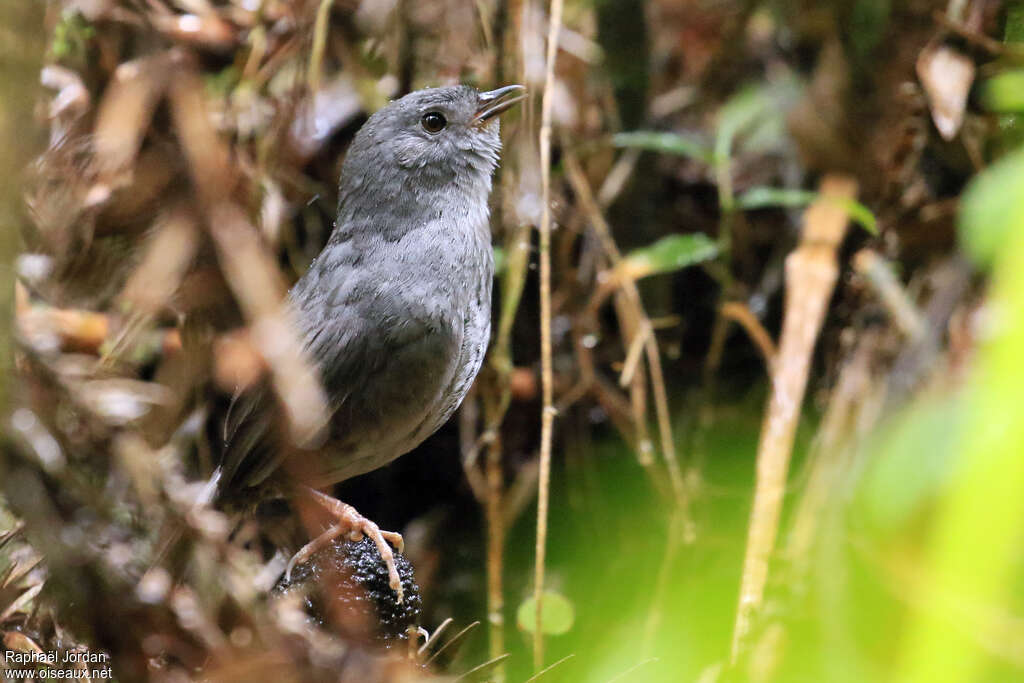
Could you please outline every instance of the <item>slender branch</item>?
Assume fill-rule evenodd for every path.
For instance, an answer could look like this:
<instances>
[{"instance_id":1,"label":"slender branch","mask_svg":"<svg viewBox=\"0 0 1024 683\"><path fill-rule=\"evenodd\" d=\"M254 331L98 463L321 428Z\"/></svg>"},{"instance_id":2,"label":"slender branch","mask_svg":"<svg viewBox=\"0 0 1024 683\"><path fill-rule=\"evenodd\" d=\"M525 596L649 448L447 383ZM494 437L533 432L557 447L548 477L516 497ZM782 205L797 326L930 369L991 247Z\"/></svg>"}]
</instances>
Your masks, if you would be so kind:
<instances>
[{"instance_id":1,"label":"slender branch","mask_svg":"<svg viewBox=\"0 0 1024 683\"><path fill-rule=\"evenodd\" d=\"M652 333L648 335L644 343L645 352L650 370L657 420L662 451L676 504L686 519L687 496L675 448L667 396L656 336ZM611 234L611 230L589 185L577 158L570 150L565 150L564 161L567 175L579 203L613 267L621 261L622 256ZM624 278L619 284L626 300L632 308L639 324L646 328L654 328L645 311L636 283L632 279Z\"/></svg>"},{"instance_id":2,"label":"slender branch","mask_svg":"<svg viewBox=\"0 0 1024 683\"><path fill-rule=\"evenodd\" d=\"M504 514L504 486L502 460L503 447L500 438L496 432L493 440L489 443L484 467L486 486L485 514L487 525L487 597L490 655L492 659L499 657L505 652L504 635L504 615L503 572L506 525ZM497 680L504 680L504 667L500 664L495 674Z\"/></svg>"},{"instance_id":3,"label":"slender branch","mask_svg":"<svg viewBox=\"0 0 1024 683\"><path fill-rule=\"evenodd\" d=\"M540 450L540 468L538 482L538 509L536 543L534 600L536 609L533 644L535 670L539 670L543 665L542 598L544 584L550 466L554 418L551 315L551 262L550 258L551 238L551 124L555 61L562 16L562 0L551 0L549 16L549 30L547 42L546 73L541 109L541 124L539 138L542 193L542 209L539 245L540 271L540 308L542 379L542 428Z\"/></svg>"},{"instance_id":4,"label":"slender branch","mask_svg":"<svg viewBox=\"0 0 1024 683\"><path fill-rule=\"evenodd\" d=\"M659 350L655 336L651 333L645 341L645 349L651 376L651 383L654 396L655 410L663 456L670 478L677 507L685 518L688 501L675 447L668 404L668 395ZM635 291L635 282L632 286Z\"/></svg>"},{"instance_id":5,"label":"slender branch","mask_svg":"<svg viewBox=\"0 0 1024 683\"><path fill-rule=\"evenodd\" d=\"M731 320L739 323L761 354L769 374L773 371L777 351L771 336L747 306L739 302L725 302L720 309L720 315L722 320Z\"/></svg>"},{"instance_id":6,"label":"slender branch","mask_svg":"<svg viewBox=\"0 0 1024 683\"><path fill-rule=\"evenodd\" d=\"M912 342L918 342L925 338L928 333L928 322L911 299L882 256L870 249L862 249L853 256L853 268L867 280L872 289L876 292L901 332Z\"/></svg>"},{"instance_id":7,"label":"slender branch","mask_svg":"<svg viewBox=\"0 0 1024 683\"><path fill-rule=\"evenodd\" d=\"M307 74L307 82L311 93L315 93L319 90L321 75L322 64L326 43L330 12L334 0L321 0L317 9L314 27L312 49Z\"/></svg>"}]
</instances>

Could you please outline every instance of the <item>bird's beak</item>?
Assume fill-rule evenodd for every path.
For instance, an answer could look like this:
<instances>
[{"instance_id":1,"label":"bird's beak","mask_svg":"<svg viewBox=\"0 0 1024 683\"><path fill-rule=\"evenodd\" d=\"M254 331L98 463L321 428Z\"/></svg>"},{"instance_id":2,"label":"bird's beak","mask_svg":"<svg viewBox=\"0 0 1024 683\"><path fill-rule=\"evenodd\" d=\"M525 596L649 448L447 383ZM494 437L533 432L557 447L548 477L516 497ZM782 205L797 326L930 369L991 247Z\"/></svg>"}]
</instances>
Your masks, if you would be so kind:
<instances>
[{"instance_id":1,"label":"bird's beak","mask_svg":"<svg viewBox=\"0 0 1024 683\"><path fill-rule=\"evenodd\" d=\"M526 88L521 85L511 85L478 94L478 107L472 123L479 125L496 116L501 114L526 97Z\"/></svg>"}]
</instances>

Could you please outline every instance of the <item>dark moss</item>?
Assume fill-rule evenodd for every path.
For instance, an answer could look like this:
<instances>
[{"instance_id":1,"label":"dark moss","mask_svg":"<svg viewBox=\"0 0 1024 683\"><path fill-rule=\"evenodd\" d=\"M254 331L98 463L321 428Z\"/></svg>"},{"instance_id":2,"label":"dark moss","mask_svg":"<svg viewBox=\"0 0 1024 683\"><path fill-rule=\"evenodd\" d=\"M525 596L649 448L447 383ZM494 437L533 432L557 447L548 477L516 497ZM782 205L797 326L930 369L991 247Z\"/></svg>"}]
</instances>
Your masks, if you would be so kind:
<instances>
[{"instance_id":1,"label":"dark moss","mask_svg":"<svg viewBox=\"0 0 1024 683\"><path fill-rule=\"evenodd\" d=\"M282 595L297 591L302 591L307 612L320 625L333 618L342 620L346 624L370 625L372 637L389 645L408 639L407 630L419 625L422 603L411 563L396 550L395 557L404 592L404 601L399 605L396 594L389 586L387 569L374 543L368 537L356 542L337 540L314 555L310 560L295 567L288 582L283 577L274 588L275 593Z\"/></svg>"}]
</instances>

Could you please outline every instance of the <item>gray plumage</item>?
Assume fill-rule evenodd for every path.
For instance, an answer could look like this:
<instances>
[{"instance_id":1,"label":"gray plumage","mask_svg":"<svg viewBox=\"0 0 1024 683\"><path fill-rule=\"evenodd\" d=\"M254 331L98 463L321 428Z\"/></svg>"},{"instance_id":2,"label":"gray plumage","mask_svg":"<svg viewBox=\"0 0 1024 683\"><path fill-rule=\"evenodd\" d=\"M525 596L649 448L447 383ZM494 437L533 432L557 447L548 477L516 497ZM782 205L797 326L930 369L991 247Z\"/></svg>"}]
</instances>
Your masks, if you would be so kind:
<instances>
[{"instance_id":1,"label":"gray plumage","mask_svg":"<svg viewBox=\"0 0 1024 683\"><path fill-rule=\"evenodd\" d=\"M507 102L494 112L486 107L502 97L463 86L416 91L375 112L355 136L341 171L337 220L327 245L288 294L307 353L316 362L333 411L327 444L310 462L288 472L302 471L302 483L320 488L382 466L418 445L446 421L461 403L481 365L489 337L493 266L487 203L501 148L496 114L508 108ZM267 391L236 400L226 423L220 487L238 492L261 484L280 466L285 451L266 417ZM439 113L446 122L440 131L429 130L439 119L424 117Z\"/></svg>"}]
</instances>

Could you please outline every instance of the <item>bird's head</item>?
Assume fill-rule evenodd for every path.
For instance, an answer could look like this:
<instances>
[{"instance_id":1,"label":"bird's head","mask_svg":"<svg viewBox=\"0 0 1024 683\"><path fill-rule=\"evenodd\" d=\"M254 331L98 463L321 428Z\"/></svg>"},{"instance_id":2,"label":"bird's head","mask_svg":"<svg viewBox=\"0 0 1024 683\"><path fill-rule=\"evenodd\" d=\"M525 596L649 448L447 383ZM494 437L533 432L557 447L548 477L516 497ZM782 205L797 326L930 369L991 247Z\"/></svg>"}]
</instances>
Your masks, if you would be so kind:
<instances>
[{"instance_id":1,"label":"bird's head","mask_svg":"<svg viewBox=\"0 0 1024 683\"><path fill-rule=\"evenodd\" d=\"M485 180L489 190L491 175L497 164L500 148L498 117L525 96L523 86L512 85L483 93L467 85L424 89L413 92L389 104L373 114L357 134L347 155L342 180L342 191L347 183L365 186L373 177L359 177L371 172L401 180L408 190L410 178L434 186L452 181L467 186Z\"/></svg>"}]
</instances>

